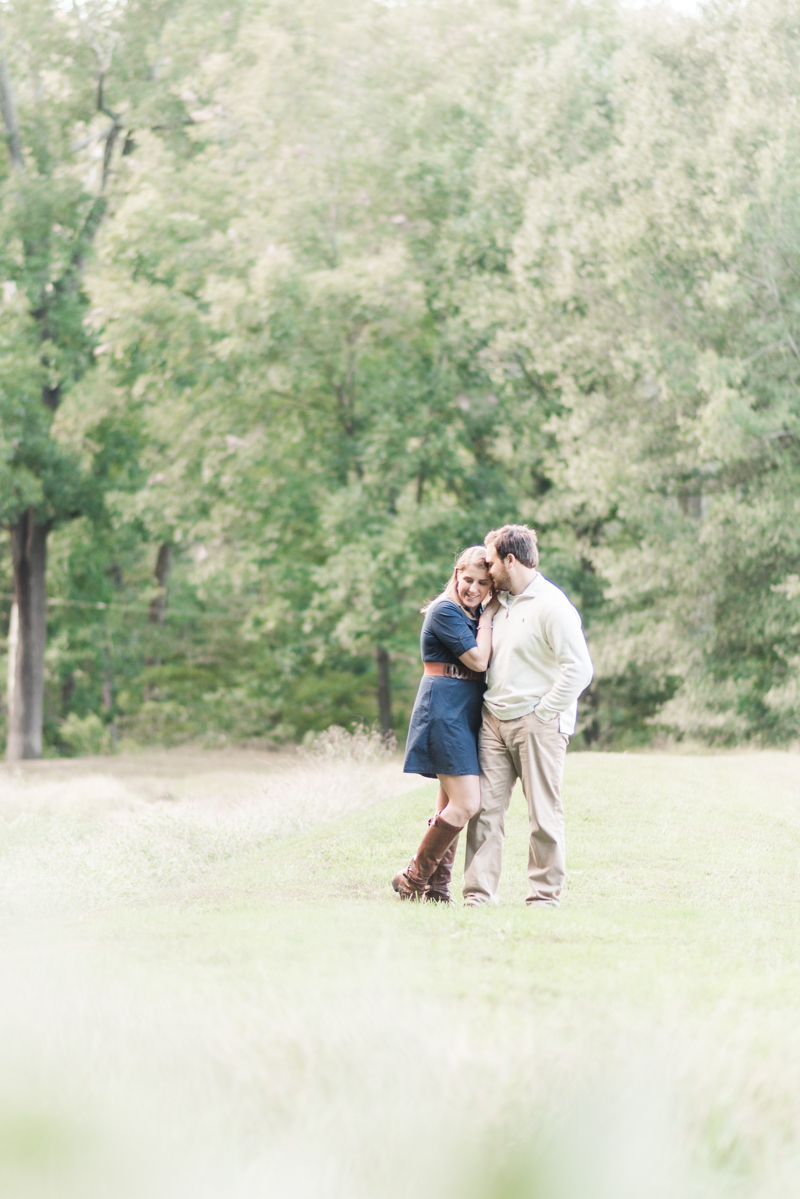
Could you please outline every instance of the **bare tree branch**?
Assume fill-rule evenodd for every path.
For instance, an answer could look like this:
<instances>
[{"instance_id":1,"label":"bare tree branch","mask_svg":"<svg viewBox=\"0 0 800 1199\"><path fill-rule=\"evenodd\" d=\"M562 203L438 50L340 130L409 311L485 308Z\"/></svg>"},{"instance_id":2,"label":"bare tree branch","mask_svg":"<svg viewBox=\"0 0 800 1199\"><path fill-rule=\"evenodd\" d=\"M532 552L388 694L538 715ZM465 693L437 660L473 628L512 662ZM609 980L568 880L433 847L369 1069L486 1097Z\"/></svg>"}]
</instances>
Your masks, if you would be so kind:
<instances>
[{"instance_id":1,"label":"bare tree branch","mask_svg":"<svg viewBox=\"0 0 800 1199\"><path fill-rule=\"evenodd\" d=\"M122 127L119 123L115 122L106 137L103 159L103 167L100 186L101 195L105 190L110 171L114 146Z\"/></svg>"},{"instance_id":2,"label":"bare tree branch","mask_svg":"<svg viewBox=\"0 0 800 1199\"><path fill-rule=\"evenodd\" d=\"M14 168L20 171L24 171L25 167L17 114L10 73L4 47L4 40L2 29L0 29L0 109L6 129L6 135L11 161Z\"/></svg>"},{"instance_id":3,"label":"bare tree branch","mask_svg":"<svg viewBox=\"0 0 800 1199\"><path fill-rule=\"evenodd\" d=\"M762 348L741 362L741 366L747 366L763 355L771 351L789 343L789 338L783 338Z\"/></svg>"},{"instance_id":4,"label":"bare tree branch","mask_svg":"<svg viewBox=\"0 0 800 1199\"><path fill-rule=\"evenodd\" d=\"M105 130L94 133L74 143L70 147L70 153L76 153L108 138L114 129L114 121Z\"/></svg>"},{"instance_id":5,"label":"bare tree branch","mask_svg":"<svg viewBox=\"0 0 800 1199\"><path fill-rule=\"evenodd\" d=\"M97 103L97 110L110 117L115 123L119 122L120 118L118 114L108 107L105 94L105 84L106 72L110 63L110 54L108 64L101 67L98 74Z\"/></svg>"}]
</instances>

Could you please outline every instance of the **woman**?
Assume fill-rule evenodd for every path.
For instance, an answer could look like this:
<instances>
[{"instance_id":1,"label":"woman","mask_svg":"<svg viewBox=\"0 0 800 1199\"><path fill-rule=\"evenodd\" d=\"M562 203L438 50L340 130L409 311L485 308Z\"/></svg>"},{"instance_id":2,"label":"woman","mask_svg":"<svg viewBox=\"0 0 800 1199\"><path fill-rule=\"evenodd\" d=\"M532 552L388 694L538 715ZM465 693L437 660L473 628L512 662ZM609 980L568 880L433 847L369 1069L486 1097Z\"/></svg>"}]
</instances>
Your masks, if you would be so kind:
<instances>
[{"instance_id":1,"label":"woman","mask_svg":"<svg viewBox=\"0 0 800 1199\"><path fill-rule=\"evenodd\" d=\"M481 721L482 698L485 689L484 674L491 656L492 619L499 606L493 594L483 546L469 548L460 555L453 574L442 594L428 606L421 634L421 647L424 670L411 718L403 771L439 778L437 811L410 865L396 875L391 884L402 900L425 898L435 902L450 902L449 885L459 832L480 808L480 786L477 742ZM490 599L485 610L480 606Z\"/></svg>"}]
</instances>

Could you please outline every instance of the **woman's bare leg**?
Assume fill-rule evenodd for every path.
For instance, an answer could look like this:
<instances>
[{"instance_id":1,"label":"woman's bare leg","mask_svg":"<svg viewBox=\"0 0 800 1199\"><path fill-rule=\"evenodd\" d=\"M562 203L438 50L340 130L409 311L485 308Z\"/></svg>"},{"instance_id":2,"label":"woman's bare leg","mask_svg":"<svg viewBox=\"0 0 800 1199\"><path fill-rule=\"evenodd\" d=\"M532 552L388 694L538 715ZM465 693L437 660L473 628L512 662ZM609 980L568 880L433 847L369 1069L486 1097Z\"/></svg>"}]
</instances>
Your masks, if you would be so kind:
<instances>
[{"instance_id":1,"label":"woman's bare leg","mask_svg":"<svg viewBox=\"0 0 800 1199\"><path fill-rule=\"evenodd\" d=\"M449 801L447 793L441 785L440 786L437 794L436 807L436 813L442 812L446 807Z\"/></svg>"},{"instance_id":2,"label":"woman's bare leg","mask_svg":"<svg viewBox=\"0 0 800 1199\"><path fill-rule=\"evenodd\" d=\"M480 809L480 776L464 775L457 776L439 775L440 789L437 799L437 810L447 823L461 830ZM442 809L439 805L442 795L446 795L448 802Z\"/></svg>"}]
</instances>

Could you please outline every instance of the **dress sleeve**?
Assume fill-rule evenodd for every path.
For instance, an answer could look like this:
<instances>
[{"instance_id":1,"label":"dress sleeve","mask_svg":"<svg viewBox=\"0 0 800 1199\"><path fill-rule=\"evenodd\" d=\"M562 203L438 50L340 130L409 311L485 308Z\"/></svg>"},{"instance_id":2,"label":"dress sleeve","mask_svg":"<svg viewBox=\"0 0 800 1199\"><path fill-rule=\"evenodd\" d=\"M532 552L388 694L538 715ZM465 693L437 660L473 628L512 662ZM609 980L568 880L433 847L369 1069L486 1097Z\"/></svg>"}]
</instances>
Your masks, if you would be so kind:
<instances>
[{"instance_id":1,"label":"dress sleeve","mask_svg":"<svg viewBox=\"0 0 800 1199\"><path fill-rule=\"evenodd\" d=\"M469 650L477 646L477 641L466 615L459 607L451 602L438 603L431 615L430 627L440 641L458 658Z\"/></svg>"}]
</instances>

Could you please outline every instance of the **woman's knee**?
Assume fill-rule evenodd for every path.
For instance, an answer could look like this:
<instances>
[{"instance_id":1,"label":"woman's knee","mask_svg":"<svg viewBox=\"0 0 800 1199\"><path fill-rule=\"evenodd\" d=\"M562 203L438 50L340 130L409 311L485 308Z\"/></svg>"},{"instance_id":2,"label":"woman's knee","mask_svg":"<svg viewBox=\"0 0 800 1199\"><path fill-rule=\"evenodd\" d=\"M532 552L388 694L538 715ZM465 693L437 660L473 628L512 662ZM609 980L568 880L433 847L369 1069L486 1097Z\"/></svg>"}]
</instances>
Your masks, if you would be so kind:
<instances>
[{"instance_id":1,"label":"woman's knee","mask_svg":"<svg viewBox=\"0 0 800 1199\"><path fill-rule=\"evenodd\" d=\"M480 797L476 799L471 798L468 802L463 805L463 809L467 822L475 816L477 815L481 808Z\"/></svg>"},{"instance_id":2,"label":"woman's knee","mask_svg":"<svg viewBox=\"0 0 800 1199\"><path fill-rule=\"evenodd\" d=\"M448 796L450 806L461 815L464 822L470 820L480 809L480 781L478 776L453 776L441 780L442 788Z\"/></svg>"},{"instance_id":3,"label":"woman's knee","mask_svg":"<svg viewBox=\"0 0 800 1199\"><path fill-rule=\"evenodd\" d=\"M471 819L480 811L481 805L480 788L478 783L474 788L470 788L468 792L462 797L462 808L467 820Z\"/></svg>"}]
</instances>

